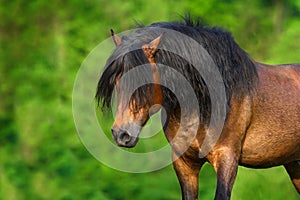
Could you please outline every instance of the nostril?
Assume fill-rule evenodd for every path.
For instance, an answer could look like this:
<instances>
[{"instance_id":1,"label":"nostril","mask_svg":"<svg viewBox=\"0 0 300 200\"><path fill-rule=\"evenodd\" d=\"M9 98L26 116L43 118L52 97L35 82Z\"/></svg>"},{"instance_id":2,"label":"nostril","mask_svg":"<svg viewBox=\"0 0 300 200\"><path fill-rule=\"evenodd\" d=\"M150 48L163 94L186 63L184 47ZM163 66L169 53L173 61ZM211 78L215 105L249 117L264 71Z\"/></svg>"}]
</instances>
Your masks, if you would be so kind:
<instances>
[{"instance_id":1,"label":"nostril","mask_svg":"<svg viewBox=\"0 0 300 200\"><path fill-rule=\"evenodd\" d=\"M130 134L127 130L121 129L117 127L113 127L111 130L113 138L117 145L123 147L131 147L135 145L135 143L134 142L138 140Z\"/></svg>"},{"instance_id":2,"label":"nostril","mask_svg":"<svg viewBox=\"0 0 300 200\"><path fill-rule=\"evenodd\" d=\"M119 134L121 135L119 136L120 140L126 144L130 142L131 140L131 136L125 131Z\"/></svg>"}]
</instances>

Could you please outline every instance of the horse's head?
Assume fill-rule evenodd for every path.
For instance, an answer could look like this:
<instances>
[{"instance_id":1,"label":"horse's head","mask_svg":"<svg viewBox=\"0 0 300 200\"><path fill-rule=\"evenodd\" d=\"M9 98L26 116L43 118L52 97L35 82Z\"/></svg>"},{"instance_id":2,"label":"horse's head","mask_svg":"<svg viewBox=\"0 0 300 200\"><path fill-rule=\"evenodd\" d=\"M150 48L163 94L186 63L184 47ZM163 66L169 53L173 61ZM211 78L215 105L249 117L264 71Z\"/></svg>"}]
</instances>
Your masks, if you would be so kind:
<instances>
[{"instance_id":1,"label":"horse's head","mask_svg":"<svg viewBox=\"0 0 300 200\"><path fill-rule=\"evenodd\" d=\"M105 100L102 102L109 106L112 94L112 83L114 86L117 98L117 106L115 118L112 128L112 134L117 145L124 147L133 147L137 144L140 131L147 121L150 115L158 111L162 102L162 91L159 82L159 73L154 58L161 37L158 37L149 43L141 45L139 49L132 52L128 52L123 58L113 62L112 66L107 66L99 81L96 98ZM150 76L153 81L133 90L135 82L133 79L143 79L143 76ZM112 32L112 36L117 48L122 48L122 40ZM146 64L139 66L135 66L125 67L133 64L133 60L144 60ZM131 72L127 68L135 69L135 67L141 69L133 75L123 78L126 76L126 72ZM140 71L146 67L146 72ZM136 58L140 56L144 58ZM141 62L136 65L142 64Z\"/></svg>"},{"instance_id":2,"label":"horse's head","mask_svg":"<svg viewBox=\"0 0 300 200\"><path fill-rule=\"evenodd\" d=\"M118 98L118 104L117 108L114 122L111 130L114 139L117 145L124 147L133 147L137 144L140 132L142 128L148 120L150 115L156 112L160 107L159 105L153 104L154 98L148 102L145 100L145 104L141 105L133 99L130 103L126 103L122 100L122 96L117 94Z\"/></svg>"}]
</instances>

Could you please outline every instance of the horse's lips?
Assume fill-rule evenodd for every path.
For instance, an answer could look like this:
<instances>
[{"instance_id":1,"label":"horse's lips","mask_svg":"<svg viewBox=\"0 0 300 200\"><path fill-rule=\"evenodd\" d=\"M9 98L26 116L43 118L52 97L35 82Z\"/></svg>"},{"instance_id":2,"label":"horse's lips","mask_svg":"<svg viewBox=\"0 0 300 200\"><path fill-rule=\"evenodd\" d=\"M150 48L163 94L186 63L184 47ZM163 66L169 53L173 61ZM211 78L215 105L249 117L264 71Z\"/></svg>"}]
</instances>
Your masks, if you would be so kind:
<instances>
[{"instance_id":1,"label":"horse's lips","mask_svg":"<svg viewBox=\"0 0 300 200\"><path fill-rule=\"evenodd\" d=\"M138 142L139 138L137 136L135 139L130 141L129 143L125 144L122 142L118 141L118 139L114 138L116 144L120 147L131 148L135 147Z\"/></svg>"}]
</instances>

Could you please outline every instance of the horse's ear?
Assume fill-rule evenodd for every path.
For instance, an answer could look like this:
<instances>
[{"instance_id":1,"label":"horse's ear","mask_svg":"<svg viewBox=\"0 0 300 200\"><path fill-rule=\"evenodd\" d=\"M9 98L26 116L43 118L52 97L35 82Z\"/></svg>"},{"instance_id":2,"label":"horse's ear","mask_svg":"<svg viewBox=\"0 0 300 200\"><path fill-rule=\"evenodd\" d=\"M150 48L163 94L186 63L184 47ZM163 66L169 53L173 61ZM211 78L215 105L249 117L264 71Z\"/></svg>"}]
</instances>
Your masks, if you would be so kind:
<instances>
[{"instance_id":1,"label":"horse's ear","mask_svg":"<svg viewBox=\"0 0 300 200\"><path fill-rule=\"evenodd\" d=\"M157 50L158 50L158 46L161 40L162 36L162 33L161 35L153 40L149 43L142 46L142 49L145 55L148 59L150 63L155 63L154 58L154 56Z\"/></svg>"},{"instance_id":2,"label":"horse's ear","mask_svg":"<svg viewBox=\"0 0 300 200\"><path fill-rule=\"evenodd\" d=\"M116 35L112 29L111 30L111 35L116 46L122 45L121 44L122 42L120 37Z\"/></svg>"}]
</instances>

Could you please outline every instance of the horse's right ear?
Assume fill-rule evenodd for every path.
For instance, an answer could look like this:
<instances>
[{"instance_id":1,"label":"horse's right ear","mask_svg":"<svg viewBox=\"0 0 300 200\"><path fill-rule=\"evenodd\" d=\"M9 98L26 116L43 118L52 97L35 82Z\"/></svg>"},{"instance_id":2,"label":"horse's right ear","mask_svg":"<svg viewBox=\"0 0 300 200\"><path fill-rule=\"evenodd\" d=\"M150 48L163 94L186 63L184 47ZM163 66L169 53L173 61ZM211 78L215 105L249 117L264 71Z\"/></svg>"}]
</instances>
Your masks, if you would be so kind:
<instances>
[{"instance_id":1,"label":"horse's right ear","mask_svg":"<svg viewBox=\"0 0 300 200\"><path fill-rule=\"evenodd\" d=\"M144 44L142 47L142 49L145 55L146 56L150 63L155 63L154 58L154 56L157 50L158 50L158 46L160 42L163 35L162 33L161 35L153 40L149 43L148 44Z\"/></svg>"},{"instance_id":2,"label":"horse's right ear","mask_svg":"<svg viewBox=\"0 0 300 200\"><path fill-rule=\"evenodd\" d=\"M116 35L112 29L111 30L111 35L116 46L122 45L121 44L122 42L120 37Z\"/></svg>"}]
</instances>

